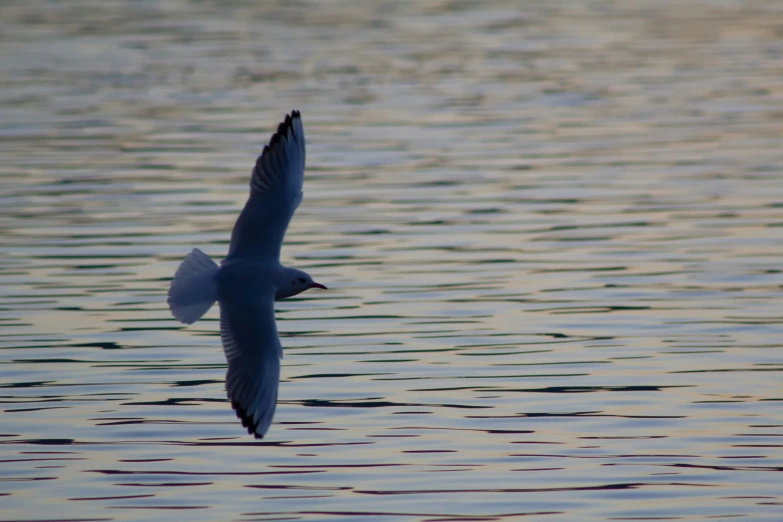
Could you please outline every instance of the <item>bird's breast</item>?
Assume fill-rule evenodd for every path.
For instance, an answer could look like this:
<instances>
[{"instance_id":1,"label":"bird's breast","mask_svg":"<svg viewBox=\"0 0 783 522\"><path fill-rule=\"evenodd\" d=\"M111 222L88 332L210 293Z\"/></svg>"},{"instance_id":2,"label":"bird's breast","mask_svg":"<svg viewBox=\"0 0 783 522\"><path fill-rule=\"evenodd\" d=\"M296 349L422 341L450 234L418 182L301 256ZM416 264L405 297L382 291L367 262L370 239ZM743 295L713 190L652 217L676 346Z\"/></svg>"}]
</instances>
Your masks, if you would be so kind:
<instances>
[{"instance_id":1,"label":"bird's breast","mask_svg":"<svg viewBox=\"0 0 783 522\"><path fill-rule=\"evenodd\" d=\"M233 301L256 297L262 295L275 293L275 288L273 283L275 268L263 264L243 262L230 262L222 265L215 277L218 289L218 298L222 301L229 300Z\"/></svg>"}]
</instances>

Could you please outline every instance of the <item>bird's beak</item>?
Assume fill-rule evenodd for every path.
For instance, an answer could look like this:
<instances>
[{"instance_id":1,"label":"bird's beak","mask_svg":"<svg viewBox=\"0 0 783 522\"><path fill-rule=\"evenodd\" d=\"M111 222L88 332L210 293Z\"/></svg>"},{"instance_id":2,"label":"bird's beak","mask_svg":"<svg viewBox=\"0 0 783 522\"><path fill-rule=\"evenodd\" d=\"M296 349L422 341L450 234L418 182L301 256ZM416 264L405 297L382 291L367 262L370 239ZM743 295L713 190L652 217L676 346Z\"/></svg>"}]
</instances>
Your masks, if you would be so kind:
<instances>
[{"instance_id":1,"label":"bird's beak","mask_svg":"<svg viewBox=\"0 0 783 522\"><path fill-rule=\"evenodd\" d=\"M310 287L311 288L317 288L327 290L327 287L319 283L313 282Z\"/></svg>"}]
</instances>

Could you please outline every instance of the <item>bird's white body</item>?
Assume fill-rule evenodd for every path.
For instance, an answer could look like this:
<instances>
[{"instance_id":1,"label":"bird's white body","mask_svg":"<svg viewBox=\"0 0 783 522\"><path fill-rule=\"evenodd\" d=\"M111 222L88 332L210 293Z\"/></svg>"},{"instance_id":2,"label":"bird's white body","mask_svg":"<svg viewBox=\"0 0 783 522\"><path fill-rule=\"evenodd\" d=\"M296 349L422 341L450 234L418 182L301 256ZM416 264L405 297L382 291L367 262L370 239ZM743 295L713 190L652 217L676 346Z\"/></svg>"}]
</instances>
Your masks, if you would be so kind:
<instances>
[{"instance_id":1,"label":"bird's white body","mask_svg":"<svg viewBox=\"0 0 783 522\"><path fill-rule=\"evenodd\" d=\"M269 428L275 411L282 353L274 316L274 301L296 295L310 288L324 288L303 271L282 266L279 260L281 246L289 222L301 200L305 161L304 133L299 111L293 111L278 128L256 163L250 182L250 196L233 229L228 254L219 267L204 253L196 248L185 258L173 278L168 296L168 302L173 315L179 321L188 324L195 322L217 301L220 306L220 334L228 364L226 391L236 413L251 434L261 439Z\"/></svg>"}]
</instances>

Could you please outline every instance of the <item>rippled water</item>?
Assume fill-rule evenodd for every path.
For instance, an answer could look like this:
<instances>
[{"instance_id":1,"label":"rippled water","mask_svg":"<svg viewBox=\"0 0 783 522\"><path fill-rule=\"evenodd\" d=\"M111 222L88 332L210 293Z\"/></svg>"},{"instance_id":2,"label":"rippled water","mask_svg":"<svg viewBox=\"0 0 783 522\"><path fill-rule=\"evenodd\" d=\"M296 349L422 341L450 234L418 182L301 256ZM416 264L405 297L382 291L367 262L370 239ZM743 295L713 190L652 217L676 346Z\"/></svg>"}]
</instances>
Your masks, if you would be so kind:
<instances>
[{"instance_id":1,"label":"rippled water","mask_svg":"<svg viewBox=\"0 0 783 522\"><path fill-rule=\"evenodd\" d=\"M781 255L783 251L783 83L783 5L775 1L608 2L437 2L421 4L378 2L114 2L5 0L0 6L0 461L0 518L34 520L512 520L700 520L712 517L777 521L783 509ZM227 402L216 311L187 329L172 320L164 300L169 280L182 257L195 246L220 259L246 193L250 167L277 122L291 108L301 108L309 143L305 199L290 227L283 258L331 288L277 304L285 354L276 420L264 442L247 437Z\"/></svg>"}]
</instances>

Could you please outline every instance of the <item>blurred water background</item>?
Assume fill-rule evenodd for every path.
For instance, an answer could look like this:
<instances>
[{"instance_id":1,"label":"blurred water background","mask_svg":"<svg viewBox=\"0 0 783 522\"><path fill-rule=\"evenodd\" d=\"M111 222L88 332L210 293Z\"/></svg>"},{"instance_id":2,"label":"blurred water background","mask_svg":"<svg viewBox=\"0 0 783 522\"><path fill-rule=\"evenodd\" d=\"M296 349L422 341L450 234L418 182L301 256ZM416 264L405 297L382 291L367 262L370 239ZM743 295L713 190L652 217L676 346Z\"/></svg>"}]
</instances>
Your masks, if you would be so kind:
<instances>
[{"instance_id":1,"label":"blurred water background","mask_svg":"<svg viewBox=\"0 0 783 522\"><path fill-rule=\"evenodd\" d=\"M781 255L783 251L783 3L775 1L358 1L84 1L3 0L0 10L0 516L4 520L503 520L779 520L783 511ZM276 422L263 442L247 437L225 398L217 310L187 329L171 318L165 302L168 280L192 246L221 259L245 196L252 162L285 112L301 109L309 144L305 199L289 229L283 261L308 271L331 289L277 304L285 354Z\"/></svg>"}]
</instances>

